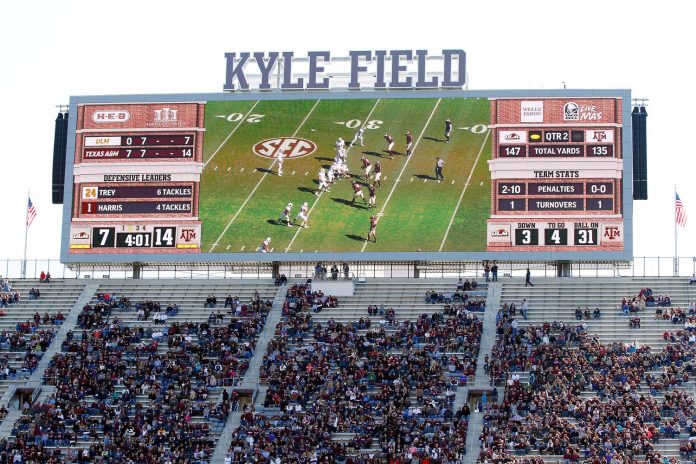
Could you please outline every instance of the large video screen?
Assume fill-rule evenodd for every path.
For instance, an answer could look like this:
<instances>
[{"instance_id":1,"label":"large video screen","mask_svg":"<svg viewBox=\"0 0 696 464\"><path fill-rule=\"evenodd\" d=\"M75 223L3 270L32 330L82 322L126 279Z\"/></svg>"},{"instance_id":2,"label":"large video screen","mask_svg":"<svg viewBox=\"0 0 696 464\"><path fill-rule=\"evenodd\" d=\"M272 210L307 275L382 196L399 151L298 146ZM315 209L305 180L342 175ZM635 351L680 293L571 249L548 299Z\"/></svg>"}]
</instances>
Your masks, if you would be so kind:
<instances>
[{"instance_id":1,"label":"large video screen","mask_svg":"<svg viewBox=\"0 0 696 464\"><path fill-rule=\"evenodd\" d=\"M267 259L312 259L307 253L370 257L441 253L480 254L546 252L571 256L577 252L624 252L624 169L622 132L623 96L569 97L407 96L392 93L381 97L349 96L337 98L329 93L317 97L269 98L262 94L230 99L227 95L194 101L145 99L140 102L82 102L76 98L74 117L74 148L72 169L68 169L64 261L78 261L99 255L150 255L143 259L188 261L233 260L255 253Z\"/></svg>"}]
</instances>

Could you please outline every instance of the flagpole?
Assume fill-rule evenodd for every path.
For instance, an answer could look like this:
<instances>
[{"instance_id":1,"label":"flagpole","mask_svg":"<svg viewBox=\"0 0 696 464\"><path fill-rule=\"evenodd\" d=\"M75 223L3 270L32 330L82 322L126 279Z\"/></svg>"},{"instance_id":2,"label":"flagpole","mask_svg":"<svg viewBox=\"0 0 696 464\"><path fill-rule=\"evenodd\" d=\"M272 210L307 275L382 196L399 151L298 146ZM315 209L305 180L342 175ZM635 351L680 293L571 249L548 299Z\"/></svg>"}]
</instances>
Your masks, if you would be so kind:
<instances>
[{"instance_id":1,"label":"flagpole","mask_svg":"<svg viewBox=\"0 0 696 464\"><path fill-rule=\"evenodd\" d=\"M679 274L678 251L678 242L677 219L677 204L676 199L677 195L676 184L674 186L674 267L673 274L676 278Z\"/></svg>"},{"instance_id":2,"label":"flagpole","mask_svg":"<svg viewBox=\"0 0 696 464\"><path fill-rule=\"evenodd\" d=\"M25 208L26 213L25 216L25 227L24 248L24 252L22 264L21 276L23 279L26 278L27 256L28 231L29 208L28 206L30 199L30 192L28 189L27 203L26 201Z\"/></svg>"}]
</instances>

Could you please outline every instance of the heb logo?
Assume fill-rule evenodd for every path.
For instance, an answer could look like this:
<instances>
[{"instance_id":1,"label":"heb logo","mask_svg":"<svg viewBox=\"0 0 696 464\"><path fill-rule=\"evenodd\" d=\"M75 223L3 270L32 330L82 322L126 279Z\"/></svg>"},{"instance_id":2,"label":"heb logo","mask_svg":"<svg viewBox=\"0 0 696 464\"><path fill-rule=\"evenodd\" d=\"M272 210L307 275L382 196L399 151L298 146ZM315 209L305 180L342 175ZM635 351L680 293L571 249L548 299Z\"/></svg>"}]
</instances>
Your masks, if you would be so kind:
<instances>
[{"instance_id":1,"label":"heb logo","mask_svg":"<svg viewBox=\"0 0 696 464\"><path fill-rule=\"evenodd\" d=\"M307 139L286 137L279 137L281 138L268 139L257 143L253 148L254 153L262 157L275 159L279 152L283 153L286 159L303 157L312 153L317 149L317 145L313 142Z\"/></svg>"},{"instance_id":2,"label":"heb logo","mask_svg":"<svg viewBox=\"0 0 696 464\"><path fill-rule=\"evenodd\" d=\"M90 238L90 234L87 232L82 231L78 233L74 233L72 237L75 240L89 240Z\"/></svg>"},{"instance_id":3,"label":"heb logo","mask_svg":"<svg viewBox=\"0 0 696 464\"><path fill-rule=\"evenodd\" d=\"M617 226L606 226L605 228L604 237L608 239L609 240L614 240L622 235L619 227Z\"/></svg>"},{"instance_id":4,"label":"heb logo","mask_svg":"<svg viewBox=\"0 0 696 464\"><path fill-rule=\"evenodd\" d=\"M117 122L119 123L128 121L130 118L130 113L125 110L111 110L109 111L96 111L92 114L92 118L93 122L98 123L104 123Z\"/></svg>"}]
</instances>

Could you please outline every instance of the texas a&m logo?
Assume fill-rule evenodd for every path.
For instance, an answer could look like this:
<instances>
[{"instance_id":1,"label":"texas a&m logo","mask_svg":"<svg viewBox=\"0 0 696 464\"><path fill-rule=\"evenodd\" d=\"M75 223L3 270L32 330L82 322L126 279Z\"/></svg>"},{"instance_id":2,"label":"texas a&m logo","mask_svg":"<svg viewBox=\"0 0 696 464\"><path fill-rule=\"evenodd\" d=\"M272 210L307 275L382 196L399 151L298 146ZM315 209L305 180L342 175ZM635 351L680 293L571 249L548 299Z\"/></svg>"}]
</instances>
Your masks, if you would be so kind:
<instances>
[{"instance_id":1,"label":"texas a&m logo","mask_svg":"<svg viewBox=\"0 0 696 464\"><path fill-rule=\"evenodd\" d=\"M604 237L608 239L609 240L613 240L621 236L621 232L619 227L617 226L606 226L605 228Z\"/></svg>"},{"instance_id":2,"label":"texas a&m logo","mask_svg":"<svg viewBox=\"0 0 696 464\"><path fill-rule=\"evenodd\" d=\"M312 153L317 149L317 145L313 142L306 139L290 137L280 137L278 138L264 140L254 145L253 150L258 156L275 159L280 151L286 159L303 157Z\"/></svg>"},{"instance_id":3,"label":"texas a&m logo","mask_svg":"<svg viewBox=\"0 0 696 464\"><path fill-rule=\"evenodd\" d=\"M184 241L186 242L190 242L196 238L196 233L195 229L181 229L181 233L179 239Z\"/></svg>"}]
</instances>

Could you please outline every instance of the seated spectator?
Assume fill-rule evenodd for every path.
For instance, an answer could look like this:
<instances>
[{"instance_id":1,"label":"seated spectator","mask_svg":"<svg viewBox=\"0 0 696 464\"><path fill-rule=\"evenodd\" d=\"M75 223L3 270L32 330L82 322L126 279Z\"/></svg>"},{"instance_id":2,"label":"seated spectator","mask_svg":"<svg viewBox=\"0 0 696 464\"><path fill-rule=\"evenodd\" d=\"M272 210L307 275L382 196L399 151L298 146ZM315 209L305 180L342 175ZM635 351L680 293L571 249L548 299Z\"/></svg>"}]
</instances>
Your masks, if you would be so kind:
<instances>
[{"instance_id":1,"label":"seated spectator","mask_svg":"<svg viewBox=\"0 0 696 464\"><path fill-rule=\"evenodd\" d=\"M46 280L46 273L42 270L40 274L40 283L44 283Z\"/></svg>"},{"instance_id":2,"label":"seated spectator","mask_svg":"<svg viewBox=\"0 0 696 464\"><path fill-rule=\"evenodd\" d=\"M582 320L582 311L579 306L575 311L575 317L577 321Z\"/></svg>"},{"instance_id":3,"label":"seated spectator","mask_svg":"<svg viewBox=\"0 0 696 464\"><path fill-rule=\"evenodd\" d=\"M601 313L599 308L597 306L593 312L593 318L598 319L601 317Z\"/></svg>"},{"instance_id":4,"label":"seated spectator","mask_svg":"<svg viewBox=\"0 0 696 464\"><path fill-rule=\"evenodd\" d=\"M204 307L211 308L215 308L216 306L217 301L215 296L211 294L209 294L204 305Z\"/></svg>"}]
</instances>

